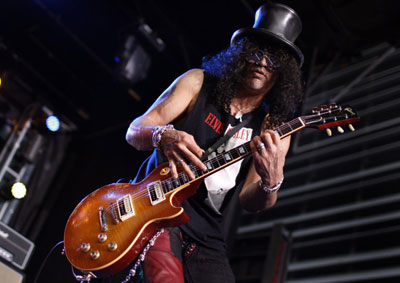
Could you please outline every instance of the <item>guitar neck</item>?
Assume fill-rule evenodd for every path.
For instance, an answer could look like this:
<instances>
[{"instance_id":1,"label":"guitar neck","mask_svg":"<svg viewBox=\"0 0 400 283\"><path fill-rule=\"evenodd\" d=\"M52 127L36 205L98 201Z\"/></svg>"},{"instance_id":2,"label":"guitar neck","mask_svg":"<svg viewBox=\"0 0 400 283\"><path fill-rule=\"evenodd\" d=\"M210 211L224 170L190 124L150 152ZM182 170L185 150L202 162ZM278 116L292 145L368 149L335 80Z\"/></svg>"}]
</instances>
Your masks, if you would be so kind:
<instances>
[{"instance_id":1,"label":"guitar neck","mask_svg":"<svg viewBox=\"0 0 400 283\"><path fill-rule=\"evenodd\" d=\"M187 175L187 174L183 172L179 173L178 178L175 180L171 178L164 180L163 183L164 193L169 192L187 183L192 182L198 181L208 176L213 174L222 169L228 166L241 160L251 154L250 143L251 142L247 142L226 152L220 153L215 157L205 161L202 163L207 167L208 171L204 172L199 168L195 165L189 164L190 169L191 169L195 176L195 180L190 180ZM279 135L281 139L290 135L296 132L305 127L306 127L302 117L298 117L274 129Z\"/></svg>"}]
</instances>

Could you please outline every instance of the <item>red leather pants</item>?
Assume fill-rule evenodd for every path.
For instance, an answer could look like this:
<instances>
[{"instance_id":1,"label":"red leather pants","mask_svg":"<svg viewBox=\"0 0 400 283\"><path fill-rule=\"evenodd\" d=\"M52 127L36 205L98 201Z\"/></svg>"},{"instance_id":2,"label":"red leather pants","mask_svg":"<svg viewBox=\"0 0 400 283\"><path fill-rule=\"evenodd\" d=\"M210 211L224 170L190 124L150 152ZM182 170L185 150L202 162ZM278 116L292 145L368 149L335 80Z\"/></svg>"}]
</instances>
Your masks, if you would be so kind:
<instances>
[{"instance_id":1,"label":"red leather pants","mask_svg":"<svg viewBox=\"0 0 400 283\"><path fill-rule=\"evenodd\" d=\"M180 235L176 235L177 229L172 232L167 229L156 239L154 246L148 250L144 263L145 282L158 283L166 283L170 282L177 283L184 283L184 278L183 269L181 261L181 248Z\"/></svg>"}]
</instances>

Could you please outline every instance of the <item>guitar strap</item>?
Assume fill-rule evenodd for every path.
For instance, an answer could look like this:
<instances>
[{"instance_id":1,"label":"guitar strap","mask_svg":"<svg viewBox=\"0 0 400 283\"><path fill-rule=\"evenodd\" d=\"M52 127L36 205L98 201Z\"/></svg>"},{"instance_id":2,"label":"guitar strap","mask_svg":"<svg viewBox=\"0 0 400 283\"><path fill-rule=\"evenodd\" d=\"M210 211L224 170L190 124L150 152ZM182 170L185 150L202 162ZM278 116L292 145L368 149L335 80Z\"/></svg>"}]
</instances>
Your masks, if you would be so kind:
<instances>
[{"instance_id":1,"label":"guitar strap","mask_svg":"<svg viewBox=\"0 0 400 283\"><path fill-rule=\"evenodd\" d=\"M218 147L228 140L241 128L248 124L250 120L250 117L247 118L233 128L225 135L218 140L212 145L208 148L200 159L201 161L205 161L209 154L210 154L215 151Z\"/></svg>"}]
</instances>

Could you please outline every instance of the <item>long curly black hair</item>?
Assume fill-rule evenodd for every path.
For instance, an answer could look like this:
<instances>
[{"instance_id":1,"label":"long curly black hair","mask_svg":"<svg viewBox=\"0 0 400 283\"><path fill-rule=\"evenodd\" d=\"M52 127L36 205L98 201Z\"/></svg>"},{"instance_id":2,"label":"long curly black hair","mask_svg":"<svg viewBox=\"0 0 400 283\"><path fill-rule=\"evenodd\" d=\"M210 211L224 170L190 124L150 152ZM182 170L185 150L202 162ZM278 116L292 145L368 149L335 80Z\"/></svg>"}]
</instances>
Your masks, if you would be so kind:
<instances>
[{"instance_id":1,"label":"long curly black hair","mask_svg":"<svg viewBox=\"0 0 400 283\"><path fill-rule=\"evenodd\" d=\"M209 79L214 82L208 90L214 103L221 109L229 113L231 100L240 88L248 62L246 58L245 54L260 49L264 50L273 55L274 61L281 66L277 71L277 79L274 86L265 97L263 105L269 109L270 116L269 121L272 126L276 126L293 118L299 112L303 98L303 82L302 75L295 57L285 49L278 46L269 45L268 43L259 41L254 38L247 37L242 39L235 44L215 55L211 57L203 57L202 68Z\"/></svg>"}]
</instances>

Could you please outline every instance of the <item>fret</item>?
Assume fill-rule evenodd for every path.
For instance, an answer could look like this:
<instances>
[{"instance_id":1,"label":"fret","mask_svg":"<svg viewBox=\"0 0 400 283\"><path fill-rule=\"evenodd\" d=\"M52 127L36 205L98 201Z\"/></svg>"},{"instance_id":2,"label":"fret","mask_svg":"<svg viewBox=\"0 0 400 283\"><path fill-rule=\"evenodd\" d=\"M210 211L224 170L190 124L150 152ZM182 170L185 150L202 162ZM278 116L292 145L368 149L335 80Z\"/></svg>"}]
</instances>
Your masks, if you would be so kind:
<instances>
[{"instance_id":1,"label":"fret","mask_svg":"<svg viewBox=\"0 0 400 283\"><path fill-rule=\"evenodd\" d=\"M276 128L275 131L277 131L280 135L281 136L288 134L302 127L303 127L303 123L301 122L300 118L295 118L297 119L292 120L289 122Z\"/></svg>"},{"instance_id":2,"label":"fret","mask_svg":"<svg viewBox=\"0 0 400 283\"><path fill-rule=\"evenodd\" d=\"M238 148L233 148L235 149L230 150L230 152L233 158L234 159L238 158L240 155L239 150L238 152Z\"/></svg>"},{"instance_id":3,"label":"fret","mask_svg":"<svg viewBox=\"0 0 400 283\"><path fill-rule=\"evenodd\" d=\"M201 171L198 167L191 164L188 165L190 170L192 171L196 178L200 176L201 176Z\"/></svg>"},{"instance_id":4,"label":"fret","mask_svg":"<svg viewBox=\"0 0 400 283\"><path fill-rule=\"evenodd\" d=\"M220 165L218 161L218 158L213 158L209 161L211 161L213 169L218 168Z\"/></svg>"},{"instance_id":5,"label":"fret","mask_svg":"<svg viewBox=\"0 0 400 283\"><path fill-rule=\"evenodd\" d=\"M177 181L178 179L179 184L183 184L184 182L183 178L184 178L182 173L179 173L178 177Z\"/></svg>"},{"instance_id":6,"label":"fret","mask_svg":"<svg viewBox=\"0 0 400 283\"><path fill-rule=\"evenodd\" d=\"M245 148L247 153L251 153L250 142L248 142L243 145Z\"/></svg>"},{"instance_id":7,"label":"fret","mask_svg":"<svg viewBox=\"0 0 400 283\"><path fill-rule=\"evenodd\" d=\"M167 179L163 182L166 184L167 190L168 192L173 190L174 188L173 184L172 183L171 178Z\"/></svg>"},{"instance_id":8,"label":"fret","mask_svg":"<svg viewBox=\"0 0 400 283\"><path fill-rule=\"evenodd\" d=\"M292 126L291 128L287 123L285 126L284 124L284 132L282 133L286 134L290 133L293 129L292 130Z\"/></svg>"},{"instance_id":9,"label":"fret","mask_svg":"<svg viewBox=\"0 0 400 283\"><path fill-rule=\"evenodd\" d=\"M186 173L182 173L180 174L179 175L179 179L181 180L181 184L187 184L185 183L189 182L189 178L187 174Z\"/></svg>"},{"instance_id":10,"label":"fret","mask_svg":"<svg viewBox=\"0 0 400 283\"><path fill-rule=\"evenodd\" d=\"M180 184L179 180L179 176L178 179L172 179L172 181L174 188L176 188L182 185Z\"/></svg>"},{"instance_id":11,"label":"fret","mask_svg":"<svg viewBox=\"0 0 400 283\"><path fill-rule=\"evenodd\" d=\"M203 175L204 173L200 168L196 167L196 176L200 176L199 177Z\"/></svg>"},{"instance_id":12,"label":"fret","mask_svg":"<svg viewBox=\"0 0 400 283\"><path fill-rule=\"evenodd\" d=\"M276 133L277 131L279 135L282 136L283 136L283 133L280 127L279 127L275 129Z\"/></svg>"},{"instance_id":13,"label":"fret","mask_svg":"<svg viewBox=\"0 0 400 283\"><path fill-rule=\"evenodd\" d=\"M168 178L161 182L163 191L165 193L167 193L179 187L183 184L188 183L190 180L186 173L180 173L178 177L178 179ZM152 191L155 191L153 190L155 189L151 188Z\"/></svg>"},{"instance_id":14,"label":"fret","mask_svg":"<svg viewBox=\"0 0 400 283\"><path fill-rule=\"evenodd\" d=\"M301 118L302 117L300 117L296 118L295 120L293 120L296 126L296 129L301 128L302 128L304 124L302 123Z\"/></svg>"},{"instance_id":15,"label":"fret","mask_svg":"<svg viewBox=\"0 0 400 283\"><path fill-rule=\"evenodd\" d=\"M227 162L224 157L224 154L220 154L217 156L218 160L218 161L220 165L221 166L225 165Z\"/></svg>"},{"instance_id":16,"label":"fret","mask_svg":"<svg viewBox=\"0 0 400 283\"><path fill-rule=\"evenodd\" d=\"M291 132L292 130L293 129L289 126L287 125L289 124L286 124L282 125L275 130L279 130L280 132L280 134L281 136Z\"/></svg>"}]
</instances>

